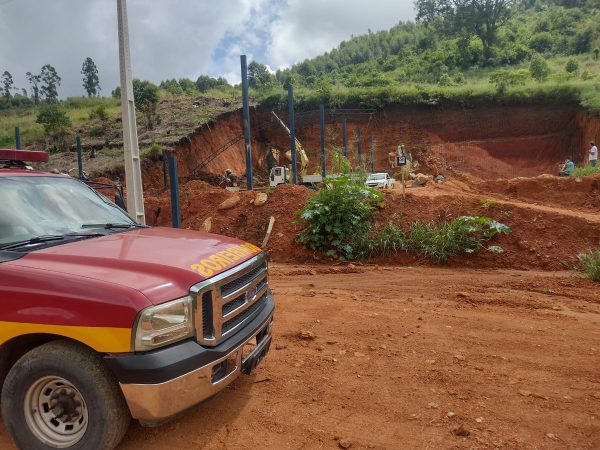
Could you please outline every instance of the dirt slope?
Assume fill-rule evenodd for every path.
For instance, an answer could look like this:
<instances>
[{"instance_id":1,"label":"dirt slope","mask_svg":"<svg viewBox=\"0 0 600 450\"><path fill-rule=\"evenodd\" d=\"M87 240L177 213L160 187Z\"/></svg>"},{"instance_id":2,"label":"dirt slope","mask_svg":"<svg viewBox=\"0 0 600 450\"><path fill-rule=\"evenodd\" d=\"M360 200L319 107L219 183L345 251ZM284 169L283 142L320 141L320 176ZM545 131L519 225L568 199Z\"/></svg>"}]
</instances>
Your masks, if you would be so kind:
<instances>
[{"instance_id":1,"label":"dirt slope","mask_svg":"<svg viewBox=\"0 0 600 450\"><path fill-rule=\"evenodd\" d=\"M462 215L487 215L510 226L513 231L511 235L498 237L494 242L506 251L502 254L483 253L452 258L448 264L455 266L558 270L575 263L577 254L600 244L600 211L593 206L599 197L598 178L590 177L579 183L574 180L555 177L530 180L508 180L493 182L474 181L469 176L450 180L443 184L408 190L405 200L399 188L385 193L385 206L376 216L376 222L383 225L391 222L407 227L414 221L449 219ZM275 189L264 206L258 207L251 204L255 194L250 192L234 194L199 181L192 181L181 186L183 221L184 228L201 229L205 219L211 218L213 232L241 238L260 245L265 235L270 216L275 216L274 230L266 249L273 261L288 262L332 262L328 257L305 250L295 241L302 227L295 214L315 191L299 186L281 185ZM171 221L168 191L145 199L148 224L170 226ZM433 264L433 262L419 259L414 255L402 253L382 262L401 264ZM226 199L239 194L242 200L232 209L217 212L217 206ZM483 208L481 202L484 198L493 203L489 208ZM527 200L540 197L546 201L535 204ZM506 196L505 189L517 194Z\"/></svg>"}]
</instances>

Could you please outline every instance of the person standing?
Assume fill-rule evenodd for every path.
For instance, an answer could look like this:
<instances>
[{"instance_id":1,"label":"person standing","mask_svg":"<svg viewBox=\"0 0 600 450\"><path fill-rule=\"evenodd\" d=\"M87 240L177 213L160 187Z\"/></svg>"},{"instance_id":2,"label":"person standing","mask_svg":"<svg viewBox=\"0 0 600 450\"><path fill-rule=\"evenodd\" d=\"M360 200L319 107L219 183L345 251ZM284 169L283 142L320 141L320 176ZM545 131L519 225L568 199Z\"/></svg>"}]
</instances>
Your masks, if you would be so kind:
<instances>
[{"instance_id":1,"label":"person standing","mask_svg":"<svg viewBox=\"0 0 600 450\"><path fill-rule=\"evenodd\" d=\"M597 162L598 158L598 149L595 144L594 141L590 141L589 158L589 162L592 167L596 167Z\"/></svg>"}]
</instances>

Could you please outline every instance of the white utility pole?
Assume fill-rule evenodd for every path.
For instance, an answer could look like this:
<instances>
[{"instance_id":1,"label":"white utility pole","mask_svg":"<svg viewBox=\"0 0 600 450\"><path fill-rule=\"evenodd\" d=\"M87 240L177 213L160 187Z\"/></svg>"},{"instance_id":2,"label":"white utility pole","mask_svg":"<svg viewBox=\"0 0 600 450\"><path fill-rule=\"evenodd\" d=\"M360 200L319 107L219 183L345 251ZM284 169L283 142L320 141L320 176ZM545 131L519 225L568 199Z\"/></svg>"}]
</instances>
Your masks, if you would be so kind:
<instances>
[{"instance_id":1,"label":"white utility pole","mask_svg":"<svg viewBox=\"0 0 600 450\"><path fill-rule=\"evenodd\" d=\"M124 154L127 197L127 209L129 214L135 218L138 223L145 224L145 219L140 161L132 80L132 75L130 53L126 0L117 0L119 45L120 77Z\"/></svg>"}]
</instances>

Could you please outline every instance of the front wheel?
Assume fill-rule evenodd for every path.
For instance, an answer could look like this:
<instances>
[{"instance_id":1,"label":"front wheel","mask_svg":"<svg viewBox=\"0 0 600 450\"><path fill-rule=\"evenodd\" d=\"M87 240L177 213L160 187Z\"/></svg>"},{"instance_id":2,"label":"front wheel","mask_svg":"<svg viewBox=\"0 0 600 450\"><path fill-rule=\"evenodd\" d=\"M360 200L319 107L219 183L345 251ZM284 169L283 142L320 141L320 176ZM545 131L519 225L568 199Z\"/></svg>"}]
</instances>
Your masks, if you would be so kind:
<instances>
[{"instance_id":1,"label":"front wheel","mask_svg":"<svg viewBox=\"0 0 600 450\"><path fill-rule=\"evenodd\" d=\"M60 448L76 450L91 449L111 450L120 442L129 425L130 417L126 404L115 379L104 366L99 356L90 349L69 341L54 341L36 348L24 355L12 368L5 380L1 397L2 415L13 441L20 449L45 450Z\"/></svg>"}]
</instances>

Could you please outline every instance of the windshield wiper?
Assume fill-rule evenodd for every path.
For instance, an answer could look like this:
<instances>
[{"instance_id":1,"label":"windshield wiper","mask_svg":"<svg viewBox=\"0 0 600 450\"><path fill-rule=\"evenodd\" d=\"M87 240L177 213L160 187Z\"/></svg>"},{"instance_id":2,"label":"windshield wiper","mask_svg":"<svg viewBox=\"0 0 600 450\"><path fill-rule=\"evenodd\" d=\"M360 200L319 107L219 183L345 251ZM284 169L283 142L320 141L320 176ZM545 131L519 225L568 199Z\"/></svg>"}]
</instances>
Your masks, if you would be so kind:
<instances>
[{"instance_id":1,"label":"windshield wiper","mask_svg":"<svg viewBox=\"0 0 600 450\"><path fill-rule=\"evenodd\" d=\"M136 228L145 228L148 226L132 223L98 223L94 224L84 224L80 227L83 229L90 228L118 229L126 229L135 227Z\"/></svg>"},{"instance_id":2,"label":"windshield wiper","mask_svg":"<svg viewBox=\"0 0 600 450\"><path fill-rule=\"evenodd\" d=\"M71 237L76 238L85 238L103 236L106 234L102 233L68 233L61 235L45 235L34 237L29 239L10 243L0 246L0 250L8 250L17 248L29 245L37 244L54 241L63 240Z\"/></svg>"}]
</instances>

